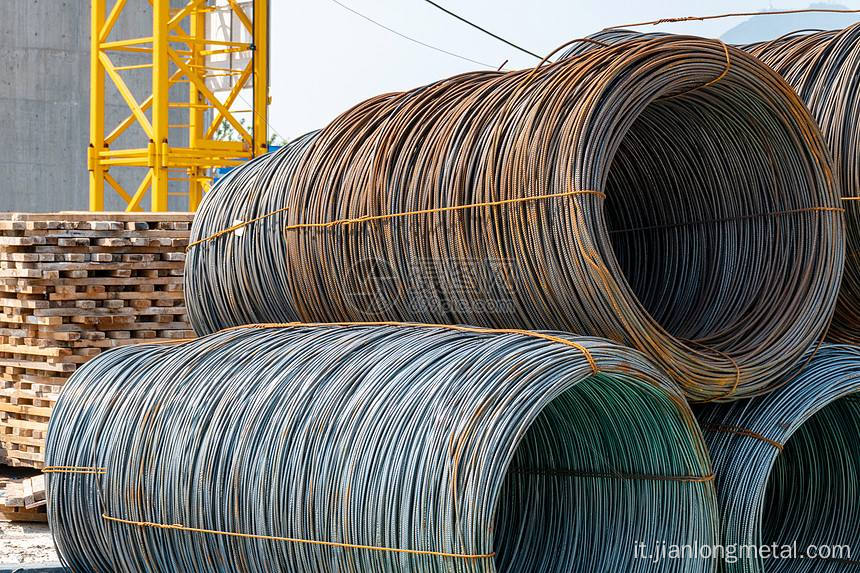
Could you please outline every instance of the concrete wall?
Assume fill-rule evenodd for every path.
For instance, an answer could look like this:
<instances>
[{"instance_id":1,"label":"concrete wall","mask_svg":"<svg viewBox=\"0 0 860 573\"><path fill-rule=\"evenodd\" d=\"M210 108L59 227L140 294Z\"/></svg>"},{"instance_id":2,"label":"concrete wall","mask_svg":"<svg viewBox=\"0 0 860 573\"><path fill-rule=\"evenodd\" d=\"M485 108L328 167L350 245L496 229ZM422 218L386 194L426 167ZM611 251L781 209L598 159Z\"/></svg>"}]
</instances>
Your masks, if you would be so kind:
<instances>
[{"instance_id":1,"label":"concrete wall","mask_svg":"<svg viewBox=\"0 0 860 573\"><path fill-rule=\"evenodd\" d=\"M89 140L89 72L90 0L0 0L0 146L0 211L31 211L84 210L88 209L88 175L86 167L86 150ZM129 2L123 17L117 23L114 37L125 38L151 35L151 9L147 1L135 0ZM108 80L106 90L106 125L109 132L130 111ZM141 72L123 72L130 86L141 101L150 83L149 72L145 70ZM109 188L106 192L106 209L121 209L122 204ZM144 60L114 57L115 64L139 63ZM129 178L120 182L134 188L137 184ZM111 173L123 180L118 171Z\"/></svg>"}]
</instances>

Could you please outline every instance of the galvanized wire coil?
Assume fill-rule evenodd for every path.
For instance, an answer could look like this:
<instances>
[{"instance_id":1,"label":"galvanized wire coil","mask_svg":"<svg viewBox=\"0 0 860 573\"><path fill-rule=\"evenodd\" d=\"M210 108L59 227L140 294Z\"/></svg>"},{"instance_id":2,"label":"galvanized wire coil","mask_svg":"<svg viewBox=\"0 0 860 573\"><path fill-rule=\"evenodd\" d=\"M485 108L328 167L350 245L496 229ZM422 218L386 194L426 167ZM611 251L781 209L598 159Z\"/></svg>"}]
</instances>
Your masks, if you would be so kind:
<instances>
[{"instance_id":1,"label":"galvanized wire coil","mask_svg":"<svg viewBox=\"0 0 860 573\"><path fill-rule=\"evenodd\" d=\"M794 559L763 559L754 555L742 555L738 561L724 563L725 571L751 573L779 571L787 573L819 571L835 572L854 571L860 564L860 440L860 347L825 344L815 353L807 367L797 379L766 396L730 404L703 407L698 416L708 442L715 469L722 521L722 542L729 545L780 545L796 545L800 555ZM806 552L809 545L832 546L843 545L854 551L816 559Z\"/></svg>"},{"instance_id":2,"label":"galvanized wire coil","mask_svg":"<svg viewBox=\"0 0 860 573\"><path fill-rule=\"evenodd\" d=\"M288 208L282 234L273 229L251 248L237 246L246 239L230 232L207 240L218 226L205 221L213 209L232 213L231 195L214 190L195 224L186 270L188 302L194 327L203 333L250 320L395 320L554 329L606 337L644 351L684 387L691 400L731 399L761 393L796 365L805 348L823 336L836 299L844 258L841 208L823 140L805 108L782 78L746 54L715 41L689 37L671 37L597 48L584 56L522 72L464 74L405 93L379 96L348 110L304 145L278 193L286 202L265 207ZM232 316L217 283L239 268L261 268L258 258L272 265L270 275L287 278L285 286L250 274L234 295L271 291L289 302L262 305L248 300ZM270 254L274 248L285 249L285 260ZM271 288L252 285L255 280L267 280ZM243 216L261 216L260 208Z\"/></svg>"},{"instance_id":3,"label":"galvanized wire coil","mask_svg":"<svg viewBox=\"0 0 860 573\"><path fill-rule=\"evenodd\" d=\"M637 542L714 543L718 524L713 476L702 436L680 390L639 353L602 339L410 325L350 325L242 327L175 345L139 345L112 349L81 367L64 388L51 421L47 445L49 518L60 556L73 571L131 571L186 572L217 571L508 571L513 572L630 571L715 571L713 560L687 559L660 565L634 555ZM236 534L273 536L294 541L240 537Z\"/></svg>"},{"instance_id":4,"label":"galvanized wire coil","mask_svg":"<svg viewBox=\"0 0 860 573\"><path fill-rule=\"evenodd\" d=\"M846 264L835 312L827 338L835 342L860 344L860 164L857 159L860 155L860 54L860 23L844 29L812 33L794 33L773 40L738 47L752 54L783 76L807 106L818 124L831 153L845 209L847 248ZM579 43L570 47L561 57L579 57L599 44L610 45L646 38L665 38L667 33L642 33L630 30L609 29L590 36L591 43Z\"/></svg>"}]
</instances>

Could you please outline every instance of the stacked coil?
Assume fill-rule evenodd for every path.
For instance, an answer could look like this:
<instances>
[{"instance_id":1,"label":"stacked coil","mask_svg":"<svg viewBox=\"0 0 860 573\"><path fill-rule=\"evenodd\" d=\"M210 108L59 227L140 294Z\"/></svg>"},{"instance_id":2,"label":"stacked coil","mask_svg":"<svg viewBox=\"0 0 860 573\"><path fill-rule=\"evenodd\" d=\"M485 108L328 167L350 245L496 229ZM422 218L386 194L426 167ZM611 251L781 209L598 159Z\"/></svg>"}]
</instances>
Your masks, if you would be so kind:
<instances>
[{"instance_id":1,"label":"stacked coil","mask_svg":"<svg viewBox=\"0 0 860 573\"><path fill-rule=\"evenodd\" d=\"M846 233L848 244L845 272L829 337L833 341L860 345L860 164L857 159L860 155L860 24L840 30L801 35L792 35L769 42L749 45L744 48L783 75L807 105L819 125L832 153L847 215Z\"/></svg>"},{"instance_id":2,"label":"stacked coil","mask_svg":"<svg viewBox=\"0 0 860 573\"><path fill-rule=\"evenodd\" d=\"M267 326L233 329L180 344L121 347L102 354L76 371L59 399L48 434L49 516L59 553L71 570L187 572L216 571L508 571L512 572L633 571L712 572L716 565L710 560L684 559L662 564L634 554L640 540L663 539L670 543L715 543L718 525L715 491L704 441L680 390L638 353L604 340L549 333L496 332L464 327L342 324Z\"/></svg>"},{"instance_id":3,"label":"stacked coil","mask_svg":"<svg viewBox=\"0 0 860 573\"><path fill-rule=\"evenodd\" d=\"M860 344L860 165L857 160L860 155L860 50L860 23L845 29L805 34L795 33L771 41L739 46L759 59L782 75L808 107L820 128L831 153L846 215L847 254L844 275L828 338L835 342ZM665 33L641 33L629 30L608 29L588 37L590 42L573 44L561 57L580 57L598 45L613 45L645 38L665 38Z\"/></svg>"},{"instance_id":4,"label":"stacked coil","mask_svg":"<svg viewBox=\"0 0 860 573\"><path fill-rule=\"evenodd\" d=\"M295 140L273 153L264 155L228 173L212 192L218 194L218 201L204 200L197 211L194 221L194 236L218 240L219 252L224 259L212 257L202 260L196 257L196 245L192 243L189 254L193 271L185 274L185 291L203 294L205 301L188 305L189 319L198 333L213 332L229 325L269 322L291 322L297 320L292 296L286 287L289 272L285 241L279 240L287 221L285 208L290 180L297 163L314 136L311 132Z\"/></svg>"},{"instance_id":5,"label":"stacked coil","mask_svg":"<svg viewBox=\"0 0 860 573\"><path fill-rule=\"evenodd\" d=\"M245 169L272 172L269 192L278 197L264 205L235 203L243 194L242 174L207 196L194 228L186 269L188 306L195 328L202 333L250 321L398 320L560 330L602 336L641 350L680 383L693 401L726 400L763 393L797 363L804 350L822 337L835 304L844 258L843 214L824 143L808 112L783 79L749 55L715 41L689 37L634 40L524 72L464 74L402 94L387 94L357 105L314 136L283 153L296 161L254 164ZM256 223L241 227L253 240L234 232L212 235L232 218L248 221L286 207L285 226L279 213L263 232L251 231ZM265 278L242 270L272 267ZM208 219L215 211L230 214L211 224Z\"/></svg>"},{"instance_id":6,"label":"stacked coil","mask_svg":"<svg viewBox=\"0 0 860 573\"><path fill-rule=\"evenodd\" d=\"M780 548L795 545L800 554L792 559L764 558L755 554L738 554L724 562L725 571L746 573L776 571L788 573L814 571L851 571L860 566L860 559L849 551L860 547L860 440L860 348L846 345L824 345L809 357L811 361L800 377L766 396L731 404L703 407L698 416L706 436L715 468L722 520L722 541L726 546L746 547L776 544ZM807 551L814 545L815 555Z\"/></svg>"}]
</instances>

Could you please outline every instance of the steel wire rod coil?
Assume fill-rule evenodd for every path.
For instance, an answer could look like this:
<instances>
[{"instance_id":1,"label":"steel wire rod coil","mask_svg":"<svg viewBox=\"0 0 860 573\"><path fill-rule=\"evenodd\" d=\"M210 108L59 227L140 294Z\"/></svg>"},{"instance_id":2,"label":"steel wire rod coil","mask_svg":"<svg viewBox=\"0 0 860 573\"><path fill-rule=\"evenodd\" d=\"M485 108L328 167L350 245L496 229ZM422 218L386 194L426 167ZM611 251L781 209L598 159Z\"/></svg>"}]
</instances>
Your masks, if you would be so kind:
<instances>
[{"instance_id":1,"label":"steel wire rod coil","mask_svg":"<svg viewBox=\"0 0 860 573\"><path fill-rule=\"evenodd\" d=\"M811 33L792 33L770 41L738 46L757 57L784 77L807 106L821 130L832 156L835 174L841 189L846 217L847 252L845 269L834 316L828 335L831 341L856 344L860 343L860 166L857 159L860 155L860 54L860 23L844 29ZM590 42L574 44L561 57L577 57L599 45L612 45L636 39L667 37L665 33L642 33L630 30L608 29L588 37Z\"/></svg>"},{"instance_id":2,"label":"steel wire rod coil","mask_svg":"<svg viewBox=\"0 0 860 573\"><path fill-rule=\"evenodd\" d=\"M179 344L129 346L110 350L82 366L64 387L50 422L46 453L50 524L61 558L74 571L138 571L183 572L220 571L428 571L592 572L715 571L714 560L684 559L661 565L635 555L636 543L656 539L679 543L716 542L718 525L715 490L704 440L679 388L638 352L602 339L436 325L291 325L243 326Z\"/></svg>"},{"instance_id":3,"label":"steel wire rod coil","mask_svg":"<svg viewBox=\"0 0 860 573\"><path fill-rule=\"evenodd\" d=\"M198 258L193 261L194 272L185 277L185 291L204 293L205 301L189 306L189 314L198 332L209 332L220 329L217 325L229 326L239 324L279 321L291 322L299 319L293 310L293 300L288 290L283 287L288 281L285 241L280 240L286 221L285 205L289 179L298 160L315 134L311 133L294 140L274 153L264 155L228 172L211 193L219 195L217 201L208 200L201 203L194 220L194 238L211 237L209 241L218 241L219 254L230 262L211 257L202 262L206 268L198 268ZM194 257L195 250L190 250L189 256Z\"/></svg>"},{"instance_id":4,"label":"steel wire rod coil","mask_svg":"<svg viewBox=\"0 0 860 573\"><path fill-rule=\"evenodd\" d=\"M860 344L860 161L860 43L860 23L841 30L789 36L770 42L749 45L744 48L783 75L807 105L819 125L835 161L837 178L840 182L846 211L847 254L845 271L833 321L828 337L837 342Z\"/></svg>"},{"instance_id":5,"label":"steel wire rod coil","mask_svg":"<svg viewBox=\"0 0 860 573\"><path fill-rule=\"evenodd\" d=\"M799 555L792 559L764 559L754 554L739 553L724 564L726 572L758 573L843 572L860 570L860 444L860 347L824 344L815 354L799 378L766 396L733 403L701 407L698 417L708 442L715 469L722 521L722 542L736 547L778 544L780 554L784 546L796 544ZM826 546L827 558L806 552L810 545Z\"/></svg>"},{"instance_id":6,"label":"steel wire rod coil","mask_svg":"<svg viewBox=\"0 0 860 573\"><path fill-rule=\"evenodd\" d=\"M312 137L283 153L297 158L281 169L271 162L246 167L273 181L269 192L280 197L264 209L285 208L286 226L247 239L208 221L253 220L264 213L232 198L243 196L239 176L207 196L194 226L186 266L188 310L196 331L205 333L249 321L394 320L562 330L606 337L645 352L684 387L691 400L727 400L761 393L796 365L805 348L823 337L836 300L844 259L843 214L825 145L807 110L783 79L746 53L712 40L676 36L597 48L583 56L521 72L464 74L404 93L382 95L355 106ZM229 300L222 294L224 277L240 272L245 277ZM268 292L271 302L254 302L259 293ZM241 227L246 236L257 223Z\"/></svg>"}]
</instances>

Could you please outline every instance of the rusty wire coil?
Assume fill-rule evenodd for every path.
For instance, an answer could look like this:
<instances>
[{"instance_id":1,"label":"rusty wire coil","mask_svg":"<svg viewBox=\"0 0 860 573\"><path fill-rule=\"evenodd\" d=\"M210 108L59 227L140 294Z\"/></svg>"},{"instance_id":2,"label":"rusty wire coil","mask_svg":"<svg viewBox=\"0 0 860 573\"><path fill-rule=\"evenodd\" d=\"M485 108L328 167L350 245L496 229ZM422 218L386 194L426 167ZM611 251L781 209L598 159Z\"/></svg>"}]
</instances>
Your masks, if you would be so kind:
<instances>
[{"instance_id":1,"label":"rusty wire coil","mask_svg":"<svg viewBox=\"0 0 860 573\"><path fill-rule=\"evenodd\" d=\"M125 346L104 353L79 368L64 388L50 422L47 443L49 518L60 556L71 571L126 572L411 572L532 573L616 571L643 573L714 573L716 562L698 557L657 562L637 550L637 543L715 544L719 519L713 475L702 435L680 389L640 353L604 340L556 333L502 332L432 325L311 325L293 324L232 329L181 344Z\"/></svg>"},{"instance_id":2,"label":"rusty wire coil","mask_svg":"<svg viewBox=\"0 0 860 573\"><path fill-rule=\"evenodd\" d=\"M810 363L798 377L770 394L747 401L702 407L697 415L705 433L715 467L722 520L722 542L735 548L778 545L781 552L785 546L795 545L799 553L792 559L773 559L754 553L737 553L719 569L728 573L761 573L767 571L797 573L814 571L847 572L860 569L860 490L860 348L846 345L825 344L809 353Z\"/></svg>"},{"instance_id":3,"label":"rusty wire coil","mask_svg":"<svg viewBox=\"0 0 860 573\"><path fill-rule=\"evenodd\" d=\"M831 153L846 215L845 229L847 244L845 267L839 295L828 337L831 341L860 344L860 161L860 28L860 23L844 29L811 33L795 32L770 41L738 46L757 57L784 77L807 106L819 126ZM648 33L619 29L607 29L589 37L591 42L572 45L561 57L578 57L600 44L613 45L634 39L667 37L665 33Z\"/></svg>"},{"instance_id":4,"label":"rusty wire coil","mask_svg":"<svg viewBox=\"0 0 860 573\"><path fill-rule=\"evenodd\" d=\"M382 95L355 106L323 129L303 148L279 195L287 201L266 207L287 208L286 226L272 230L257 248L235 247L245 238L229 232L207 240L215 226L205 223L208 211L239 212L245 221L264 214L211 193L194 227L187 267L188 301L194 326L202 333L252 319L212 310L217 283L236 265L258 268L257 257L273 263L291 304L252 308L253 320L357 321L382 319L560 330L607 337L646 352L697 401L731 399L761 393L796 366L804 350L823 336L836 299L844 258L843 215L825 144L809 113L783 79L751 56L713 40L676 36L657 39L637 39L530 70L507 73L482 72L460 75L409 92ZM285 260L270 256L284 242Z\"/></svg>"}]
</instances>

